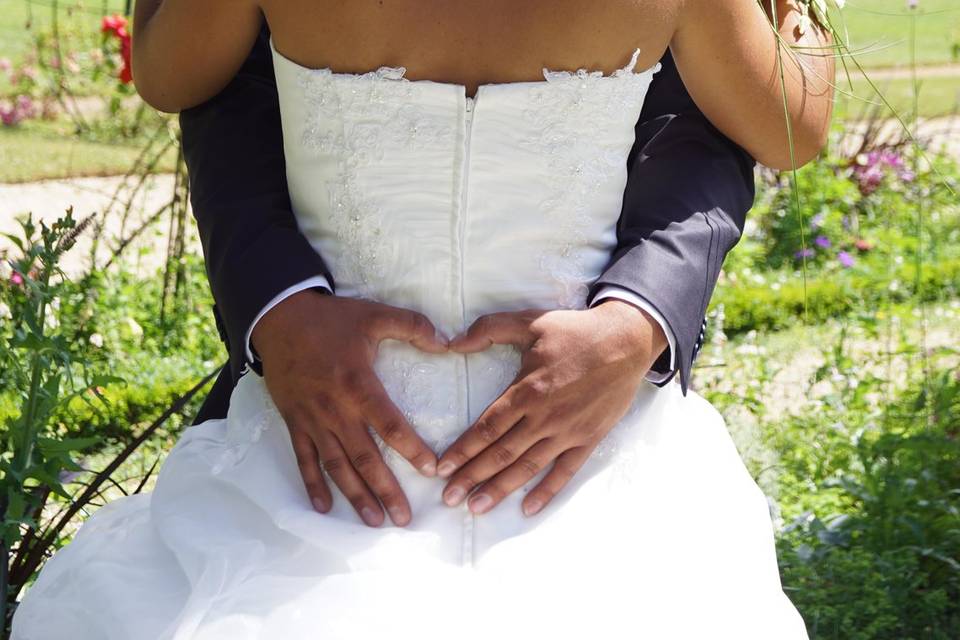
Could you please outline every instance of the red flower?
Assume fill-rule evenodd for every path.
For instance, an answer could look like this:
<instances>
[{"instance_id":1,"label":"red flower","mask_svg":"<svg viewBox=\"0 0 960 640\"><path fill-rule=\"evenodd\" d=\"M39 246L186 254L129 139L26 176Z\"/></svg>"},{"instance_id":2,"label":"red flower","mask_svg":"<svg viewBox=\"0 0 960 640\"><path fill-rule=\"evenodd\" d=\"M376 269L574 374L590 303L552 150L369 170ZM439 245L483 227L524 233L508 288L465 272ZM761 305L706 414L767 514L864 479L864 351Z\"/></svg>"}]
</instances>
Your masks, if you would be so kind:
<instances>
[{"instance_id":1,"label":"red flower","mask_svg":"<svg viewBox=\"0 0 960 640\"><path fill-rule=\"evenodd\" d=\"M857 249L864 252L872 249L872 245L868 241L864 239L859 239L855 241L855 245Z\"/></svg>"},{"instance_id":2,"label":"red flower","mask_svg":"<svg viewBox=\"0 0 960 640\"><path fill-rule=\"evenodd\" d=\"M101 28L102 33L106 34L111 33L118 37L122 37L121 33L126 34L127 19L123 16L118 14L116 15L103 17Z\"/></svg>"},{"instance_id":3,"label":"red flower","mask_svg":"<svg viewBox=\"0 0 960 640\"><path fill-rule=\"evenodd\" d=\"M125 84L129 84L133 80L132 71L132 64L131 57L132 51L131 38L125 31L121 38L121 55L123 62L123 66L120 72L119 77L120 81Z\"/></svg>"},{"instance_id":4,"label":"red flower","mask_svg":"<svg viewBox=\"0 0 960 640\"><path fill-rule=\"evenodd\" d=\"M132 54L131 35L127 29L128 23L127 19L123 16L119 15L105 16L102 21L101 30L103 34L111 34L120 41L120 52L123 65L119 73L118 78L122 83L127 84L133 81L132 73L131 54Z\"/></svg>"}]
</instances>

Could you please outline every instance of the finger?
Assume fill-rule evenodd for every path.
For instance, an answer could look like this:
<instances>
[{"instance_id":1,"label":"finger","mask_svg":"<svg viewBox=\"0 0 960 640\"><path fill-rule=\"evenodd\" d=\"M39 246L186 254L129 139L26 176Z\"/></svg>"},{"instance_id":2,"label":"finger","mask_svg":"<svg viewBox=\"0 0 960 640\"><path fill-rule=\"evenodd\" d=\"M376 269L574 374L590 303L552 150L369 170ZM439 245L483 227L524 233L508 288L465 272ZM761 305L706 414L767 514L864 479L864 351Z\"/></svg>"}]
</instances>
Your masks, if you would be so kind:
<instances>
[{"instance_id":1,"label":"finger","mask_svg":"<svg viewBox=\"0 0 960 640\"><path fill-rule=\"evenodd\" d=\"M503 436L509 430L524 417L523 409L516 399L516 384L512 384L481 415L474 424L461 434L457 439L441 456L437 470L440 477L449 477L457 470Z\"/></svg>"},{"instance_id":2,"label":"finger","mask_svg":"<svg viewBox=\"0 0 960 640\"><path fill-rule=\"evenodd\" d=\"M469 509L476 514L485 513L495 507L506 497L529 482L564 450L548 438L540 441L517 458L512 464L485 483L473 494L468 502Z\"/></svg>"},{"instance_id":3,"label":"finger","mask_svg":"<svg viewBox=\"0 0 960 640\"><path fill-rule=\"evenodd\" d=\"M594 446L584 446L567 450L558 457L550 470L538 484L527 495L523 500L522 507L524 515L531 516L540 512L569 482L589 458Z\"/></svg>"},{"instance_id":4,"label":"finger","mask_svg":"<svg viewBox=\"0 0 960 640\"><path fill-rule=\"evenodd\" d=\"M352 466L344 449L335 435L324 428L317 437L319 451L321 455L323 469L330 475L334 482L356 511L360 517L368 526L377 527L383 523L384 515L377 500L364 481Z\"/></svg>"},{"instance_id":5,"label":"finger","mask_svg":"<svg viewBox=\"0 0 960 640\"><path fill-rule=\"evenodd\" d=\"M291 439L298 467L307 493L314 508L321 513L327 513L332 505L332 496L323 475L320 463L320 456L316 445L310 435L301 428L294 427L290 429Z\"/></svg>"},{"instance_id":6,"label":"finger","mask_svg":"<svg viewBox=\"0 0 960 640\"><path fill-rule=\"evenodd\" d=\"M453 475L443 493L444 502L450 506L454 506L458 504L477 487L511 465L537 442L538 438L526 420L521 420L502 437L482 451L479 455L471 460Z\"/></svg>"},{"instance_id":7,"label":"finger","mask_svg":"<svg viewBox=\"0 0 960 640\"><path fill-rule=\"evenodd\" d=\"M366 392L361 409L366 419L385 442L407 460L426 477L433 477L437 473L437 459L435 454L406 419L389 397L381 382L373 375L366 386Z\"/></svg>"},{"instance_id":8,"label":"finger","mask_svg":"<svg viewBox=\"0 0 960 640\"><path fill-rule=\"evenodd\" d=\"M342 438L342 443L352 466L387 510L392 521L398 526L404 526L410 522L410 507L405 495L395 477L383 459L382 453L365 427L357 426Z\"/></svg>"},{"instance_id":9,"label":"finger","mask_svg":"<svg viewBox=\"0 0 960 640\"><path fill-rule=\"evenodd\" d=\"M423 351L434 353L443 353L448 351L448 341L442 336L426 316L420 313L394 307L385 307L382 311L374 316L372 331L375 338L379 340L390 339L405 341Z\"/></svg>"},{"instance_id":10,"label":"finger","mask_svg":"<svg viewBox=\"0 0 960 640\"><path fill-rule=\"evenodd\" d=\"M532 344L533 340L532 334L529 329L529 318L524 314L512 312L503 312L481 316L464 333L452 339L449 344L449 349L461 353L471 353L483 351L495 344L512 345L524 350Z\"/></svg>"}]
</instances>

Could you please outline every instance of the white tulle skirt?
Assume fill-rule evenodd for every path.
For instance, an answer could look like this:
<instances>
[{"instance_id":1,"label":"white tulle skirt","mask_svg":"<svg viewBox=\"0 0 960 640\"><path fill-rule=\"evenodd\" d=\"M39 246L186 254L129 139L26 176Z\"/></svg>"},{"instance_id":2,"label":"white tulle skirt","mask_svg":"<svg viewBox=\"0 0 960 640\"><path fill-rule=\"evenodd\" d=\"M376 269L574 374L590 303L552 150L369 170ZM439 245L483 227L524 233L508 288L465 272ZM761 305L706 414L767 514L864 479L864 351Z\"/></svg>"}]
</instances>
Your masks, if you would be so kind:
<instances>
[{"instance_id":1,"label":"white tulle skirt","mask_svg":"<svg viewBox=\"0 0 960 640\"><path fill-rule=\"evenodd\" d=\"M71 543L53 557L16 611L13 640L263 640L401 638L520 638L525 637L807 639L804 623L781 589L767 502L742 463L718 413L696 393L683 397L675 384L661 389L645 384L629 414L561 495L537 517L520 514L521 491L485 515L473 517L464 507L449 508L440 501L443 480L424 478L395 459L391 462L412 504L413 522L407 527L366 528L337 491L333 512L322 516L309 507L284 424L259 424L253 438L239 442L235 433L248 433L268 398L262 379L247 374L235 389L228 417L188 428L165 462L154 493L120 499L95 512Z\"/></svg>"}]
</instances>

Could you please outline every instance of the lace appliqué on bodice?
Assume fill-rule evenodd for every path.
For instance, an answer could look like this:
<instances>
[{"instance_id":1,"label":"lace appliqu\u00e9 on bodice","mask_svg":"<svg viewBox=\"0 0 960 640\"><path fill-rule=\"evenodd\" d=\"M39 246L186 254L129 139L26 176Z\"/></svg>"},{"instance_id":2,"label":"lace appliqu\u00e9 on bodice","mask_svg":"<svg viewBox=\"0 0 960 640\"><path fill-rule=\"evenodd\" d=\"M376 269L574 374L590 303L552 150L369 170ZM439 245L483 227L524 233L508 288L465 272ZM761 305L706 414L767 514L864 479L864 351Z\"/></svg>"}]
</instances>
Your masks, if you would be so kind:
<instances>
[{"instance_id":1,"label":"lace appliqu\u00e9 on bodice","mask_svg":"<svg viewBox=\"0 0 960 640\"><path fill-rule=\"evenodd\" d=\"M597 275L586 268L577 250L587 242L584 231L593 222L590 215L591 198L609 181L624 170L624 151L621 145L601 145L603 128L643 100L652 74L659 70L660 65L646 72L634 72L640 52L638 48L627 65L608 77L599 71L580 70L573 72L544 70L545 84L536 87L532 92L530 107L524 115L540 134L524 141L524 145L549 158L551 196L542 201L540 209L546 223L554 230L553 241L540 255L541 269L561 285L558 303L563 308L584 308L589 285Z\"/></svg>"},{"instance_id":2,"label":"lace appliqu\u00e9 on bodice","mask_svg":"<svg viewBox=\"0 0 960 640\"><path fill-rule=\"evenodd\" d=\"M384 255L386 249L381 222L383 213L381 204L360 185L360 173L382 161L386 149L418 149L444 142L451 144L455 136L454 123L428 115L417 107L417 93L422 88L404 79L405 68L382 67L376 71L358 75L335 73L328 69L299 69L299 80L308 108L302 143L310 150L335 158L338 164L336 177L329 185L330 210L338 239L348 250L344 252L344 258L363 295L373 298L371 286L386 275Z\"/></svg>"}]
</instances>

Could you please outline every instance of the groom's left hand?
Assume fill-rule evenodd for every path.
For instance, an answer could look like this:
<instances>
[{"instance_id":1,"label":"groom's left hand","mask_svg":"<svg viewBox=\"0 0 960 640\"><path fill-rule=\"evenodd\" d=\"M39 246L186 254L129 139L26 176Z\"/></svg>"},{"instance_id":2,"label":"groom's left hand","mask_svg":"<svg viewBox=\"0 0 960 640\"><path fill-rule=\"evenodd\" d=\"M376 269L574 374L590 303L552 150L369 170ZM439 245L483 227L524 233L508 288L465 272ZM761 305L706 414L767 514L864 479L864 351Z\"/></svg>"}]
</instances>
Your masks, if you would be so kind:
<instances>
[{"instance_id":1,"label":"groom's left hand","mask_svg":"<svg viewBox=\"0 0 960 640\"><path fill-rule=\"evenodd\" d=\"M450 479L442 495L449 506L460 504L469 494L468 508L477 514L488 511L553 463L550 470L522 502L523 513L530 516L542 510L579 470L599 442L627 412L646 373L668 343L660 325L644 311L618 299L610 299L588 310L527 311L499 313L481 317L462 335L451 341L449 350L464 353L480 352L495 344L511 344L520 349L523 358L517 378L441 456L437 473Z\"/></svg>"}]
</instances>

